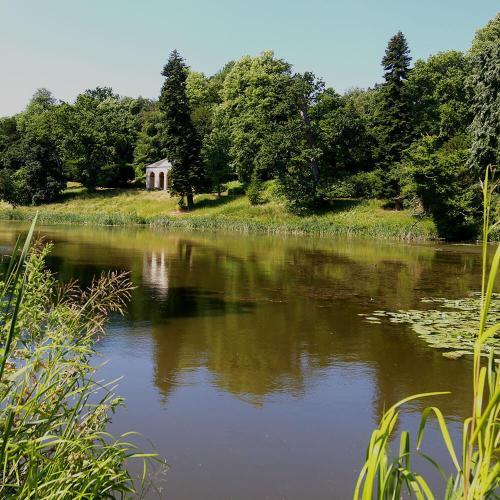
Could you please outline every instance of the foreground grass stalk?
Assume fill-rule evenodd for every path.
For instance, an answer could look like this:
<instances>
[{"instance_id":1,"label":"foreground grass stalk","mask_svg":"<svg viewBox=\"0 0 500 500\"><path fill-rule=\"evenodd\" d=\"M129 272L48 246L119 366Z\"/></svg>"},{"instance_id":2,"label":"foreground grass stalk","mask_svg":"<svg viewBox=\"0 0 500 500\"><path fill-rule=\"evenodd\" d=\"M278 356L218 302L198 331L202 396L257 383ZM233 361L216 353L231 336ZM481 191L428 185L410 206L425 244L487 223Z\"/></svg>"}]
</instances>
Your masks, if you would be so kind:
<instances>
[{"instance_id":1,"label":"foreground grass stalk","mask_svg":"<svg viewBox=\"0 0 500 500\"><path fill-rule=\"evenodd\" d=\"M18 242L0 284L0 497L25 499L32 498L122 498L132 494L139 496L144 489L149 468L157 455L138 453L128 434L116 440L106 430L110 416L123 401L114 394L115 381L103 385L94 378L96 369L90 364L97 338L102 332L110 312L123 313L132 288L127 273L108 273L95 280L88 290L81 290L75 282L60 286L43 265L51 246L33 243L34 220L22 251ZM138 485L126 469L130 460L142 460L145 473Z\"/></svg>"},{"instance_id":2,"label":"foreground grass stalk","mask_svg":"<svg viewBox=\"0 0 500 500\"><path fill-rule=\"evenodd\" d=\"M500 485L500 465L498 458L500 443L500 368L492 349L485 365L482 360L482 351L486 341L500 331L500 324L486 326L493 292L500 265L500 245L496 249L488 271L488 237L491 232L490 210L494 185L488 169L483 186L484 211L482 255L483 264L482 275L481 306L477 335L475 340L472 378L473 390L473 403L471 416L463 421L461 461L452 441L444 415L437 407L426 408L422 413L415 449L420 450L429 416L434 414L450 458L456 470L447 477L441 466L430 457L419 453L434 466L446 480L445 500L473 500L497 498ZM399 453L393 455L390 444L399 415L398 408L409 401L444 393L426 393L409 397L397 403L384 413L379 426L373 433L367 450L366 461L360 473L354 492L354 500L391 499L401 498L404 491L421 499L431 499L435 497L425 478L413 469L410 458L411 453L410 434L406 431L401 432Z\"/></svg>"}]
</instances>

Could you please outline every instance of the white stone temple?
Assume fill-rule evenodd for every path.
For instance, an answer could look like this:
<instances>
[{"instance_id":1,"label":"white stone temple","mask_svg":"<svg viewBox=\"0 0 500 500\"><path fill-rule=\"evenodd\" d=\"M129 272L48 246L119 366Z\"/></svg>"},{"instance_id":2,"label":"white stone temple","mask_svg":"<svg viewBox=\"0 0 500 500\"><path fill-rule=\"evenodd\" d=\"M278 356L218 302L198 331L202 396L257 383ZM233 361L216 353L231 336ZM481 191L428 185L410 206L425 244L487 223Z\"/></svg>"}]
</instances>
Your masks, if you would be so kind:
<instances>
[{"instance_id":1,"label":"white stone temple","mask_svg":"<svg viewBox=\"0 0 500 500\"><path fill-rule=\"evenodd\" d=\"M148 190L157 189L162 190L166 190L169 184L168 179L168 174L173 165L165 158L147 166L146 167L146 189Z\"/></svg>"}]
</instances>

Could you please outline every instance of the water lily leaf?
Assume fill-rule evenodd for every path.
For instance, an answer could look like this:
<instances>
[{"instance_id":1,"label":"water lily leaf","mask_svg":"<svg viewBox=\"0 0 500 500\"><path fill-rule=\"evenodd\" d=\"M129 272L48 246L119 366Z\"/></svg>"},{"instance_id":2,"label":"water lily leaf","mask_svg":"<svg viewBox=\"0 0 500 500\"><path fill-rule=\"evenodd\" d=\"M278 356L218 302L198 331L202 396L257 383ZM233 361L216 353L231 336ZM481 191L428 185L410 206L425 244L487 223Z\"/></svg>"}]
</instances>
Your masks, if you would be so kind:
<instances>
[{"instance_id":1,"label":"water lily leaf","mask_svg":"<svg viewBox=\"0 0 500 500\"><path fill-rule=\"evenodd\" d=\"M433 348L447 350L442 355L450 359L457 359L465 355L473 354L474 342L478 333L478 314L481 306L479 294L474 294L461 299L452 299L427 297L422 299L421 303L432 303L436 309L386 311L376 310L370 315L364 315L367 322L380 324L382 319L387 319L390 323L401 324L408 324L413 331ZM485 328L489 328L487 337L489 336L483 347L483 354L487 355L493 349L496 358L500 356L500 330L494 326L500 322L500 294L492 294L488 321Z\"/></svg>"}]
</instances>

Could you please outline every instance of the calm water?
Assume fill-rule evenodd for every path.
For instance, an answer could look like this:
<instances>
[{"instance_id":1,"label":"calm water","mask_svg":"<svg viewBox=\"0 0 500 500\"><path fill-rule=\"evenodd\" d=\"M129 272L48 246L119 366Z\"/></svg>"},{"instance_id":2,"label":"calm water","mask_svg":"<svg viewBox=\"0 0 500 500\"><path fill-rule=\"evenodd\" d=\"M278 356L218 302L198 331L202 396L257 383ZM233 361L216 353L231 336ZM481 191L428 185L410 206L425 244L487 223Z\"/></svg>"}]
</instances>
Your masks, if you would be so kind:
<instances>
[{"instance_id":1,"label":"calm water","mask_svg":"<svg viewBox=\"0 0 500 500\"><path fill-rule=\"evenodd\" d=\"M382 242L160 232L144 229L42 227L39 231L56 244L49 263L61 279L77 278L86 283L103 269L129 270L136 287L126 318L114 318L99 348L108 363L100 372L104 378L123 376L119 390L128 403L114 418L111 430L116 434L130 430L140 431L171 464L164 486L164 498L243 499L266 498L308 499L349 498L363 458L369 435L385 407L409 394L434 390L451 390L453 394L427 403L438 403L453 422L455 432L469 405L469 359L447 360L420 340L404 326L391 324L371 325L358 315L382 309L422 308L421 297L460 297L479 287L480 255L477 246L417 245ZM0 228L0 245L5 253L24 226L4 223ZM444 457L439 435L431 429L425 441L424 451ZM411 429L417 425L419 402L405 409L403 425Z\"/></svg>"}]
</instances>

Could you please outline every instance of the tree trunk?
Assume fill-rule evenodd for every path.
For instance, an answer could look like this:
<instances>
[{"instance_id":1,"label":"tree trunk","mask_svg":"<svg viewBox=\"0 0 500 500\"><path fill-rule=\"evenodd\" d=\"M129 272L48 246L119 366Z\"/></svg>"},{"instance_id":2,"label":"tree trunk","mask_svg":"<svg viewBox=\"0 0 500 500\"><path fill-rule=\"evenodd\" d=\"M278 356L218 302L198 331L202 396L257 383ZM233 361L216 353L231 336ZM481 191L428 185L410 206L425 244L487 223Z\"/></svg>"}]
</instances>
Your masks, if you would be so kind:
<instances>
[{"instance_id":1,"label":"tree trunk","mask_svg":"<svg viewBox=\"0 0 500 500\"><path fill-rule=\"evenodd\" d=\"M401 197L396 197L395 199L394 197L395 210L399 211L403 209L403 201Z\"/></svg>"},{"instance_id":2,"label":"tree trunk","mask_svg":"<svg viewBox=\"0 0 500 500\"><path fill-rule=\"evenodd\" d=\"M190 210L194 209L193 193L192 192L188 192L186 196L187 196L187 206L188 210Z\"/></svg>"},{"instance_id":3,"label":"tree trunk","mask_svg":"<svg viewBox=\"0 0 500 500\"><path fill-rule=\"evenodd\" d=\"M305 104L300 112L300 115L303 123L304 129L305 134L308 145L311 149L316 148L316 143L315 139L311 133L311 127L307 109L307 104ZM319 168L315 158L309 158L309 165L313 174L315 181L318 182L319 180Z\"/></svg>"}]
</instances>

